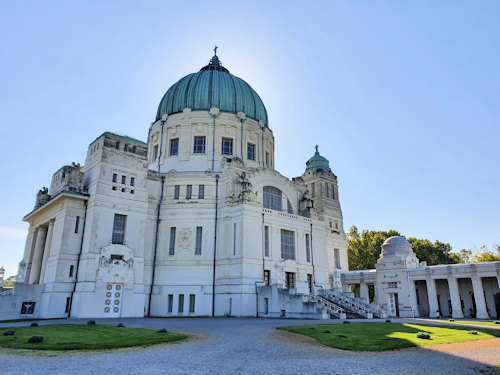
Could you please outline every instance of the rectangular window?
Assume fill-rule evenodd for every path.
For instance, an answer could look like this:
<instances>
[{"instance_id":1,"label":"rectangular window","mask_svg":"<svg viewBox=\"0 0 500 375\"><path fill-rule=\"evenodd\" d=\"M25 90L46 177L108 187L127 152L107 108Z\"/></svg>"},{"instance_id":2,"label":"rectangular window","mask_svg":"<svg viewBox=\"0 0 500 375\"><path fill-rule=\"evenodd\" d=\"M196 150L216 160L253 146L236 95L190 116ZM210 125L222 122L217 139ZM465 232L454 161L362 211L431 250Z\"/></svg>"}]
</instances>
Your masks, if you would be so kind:
<instances>
[{"instance_id":1,"label":"rectangular window","mask_svg":"<svg viewBox=\"0 0 500 375\"><path fill-rule=\"evenodd\" d=\"M247 159L251 160L255 160L255 145L250 143L248 143L247 146Z\"/></svg>"},{"instance_id":2,"label":"rectangular window","mask_svg":"<svg viewBox=\"0 0 500 375\"><path fill-rule=\"evenodd\" d=\"M336 229L339 229L338 222L335 222L335 225Z\"/></svg>"},{"instance_id":3,"label":"rectangular window","mask_svg":"<svg viewBox=\"0 0 500 375\"><path fill-rule=\"evenodd\" d=\"M124 151L128 151L128 146L126 143L124 146Z\"/></svg>"},{"instance_id":4,"label":"rectangular window","mask_svg":"<svg viewBox=\"0 0 500 375\"><path fill-rule=\"evenodd\" d=\"M269 167L270 165L269 156L269 152L266 151L265 156L265 161L266 167Z\"/></svg>"},{"instance_id":5,"label":"rectangular window","mask_svg":"<svg viewBox=\"0 0 500 375\"><path fill-rule=\"evenodd\" d=\"M175 138L170 140L170 156L178 155L179 138Z\"/></svg>"},{"instance_id":6,"label":"rectangular window","mask_svg":"<svg viewBox=\"0 0 500 375\"><path fill-rule=\"evenodd\" d=\"M286 288L291 289L293 289L295 286L295 274L291 272L286 272L285 275L286 276L285 283Z\"/></svg>"},{"instance_id":7,"label":"rectangular window","mask_svg":"<svg viewBox=\"0 0 500 375\"><path fill-rule=\"evenodd\" d=\"M120 147L120 142L118 141L116 141L115 145L115 149L119 149Z\"/></svg>"},{"instance_id":8,"label":"rectangular window","mask_svg":"<svg viewBox=\"0 0 500 375\"><path fill-rule=\"evenodd\" d=\"M332 183L331 188L331 195L332 199L335 199L335 193L334 186Z\"/></svg>"},{"instance_id":9,"label":"rectangular window","mask_svg":"<svg viewBox=\"0 0 500 375\"><path fill-rule=\"evenodd\" d=\"M192 185L187 185L186 190L186 199L191 199L192 195Z\"/></svg>"},{"instance_id":10,"label":"rectangular window","mask_svg":"<svg viewBox=\"0 0 500 375\"><path fill-rule=\"evenodd\" d=\"M189 311L190 313L194 313L195 311L195 296L194 294L190 294L189 307Z\"/></svg>"},{"instance_id":11,"label":"rectangular window","mask_svg":"<svg viewBox=\"0 0 500 375\"><path fill-rule=\"evenodd\" d=\"M180 185L175 185L174 190L174 199L179 199L180 193Z\"/></svg>"},{"instance_id":12,"label":"rectangular window","mask_svg":"<svg viewBox=\"0 0 500 375\"><path fill-rule=\"evenodd\" d=\"M176 232L176 227L171 227L170 230L170 236L169 251L169 255L174 255L175 251Z\"/></svg>"},{"instance_id":13,"label":"rectangular window","mask_svg":"<svg viewBox=\"0 0 500 375\"><path fill-rule=\"evenodd\" d=\"M224 138L223 136L222 140L221 153L224 155L232 155L233 153L233 139L231 138Z\"/></svg>"},{"instance_id":14,"label":"rectangular window","mask_svg":"<svg viewBox=\"0 0 500 375\"><path fill-rule=\"evenodd\" d=\"M135 179L136 178L132 177L130 179L130 184L131 186L135 186Z\"/></svg>"},{"instance_id":15,"label":"rectangular window","mask_svg":"<svg viewBox=\"0 0 500 375\"><path fill-rule=\"evenodd\" d=\"M195 255L201 255L202 245L202 227L197 227L196 230L196 236L195 251Z\"/></svg>"},{"instance_id":16,"label":"rectangular window","mask_svg":"<svg viewBox=\"0 0 500 375\"><path fill-rule=\"evenodd\" d=\"M270 270L264 270L264 282L266 286L269 286L270 284Z\"/></svg>"},{"instance_id":17,"label":"rectangular window","mask_svg":"<svg viewBox=\"0 0 500 375\"><path fill-rule=\"evenodd\" d=\"M126 176L121 176L121 184L126 184Z\"/></svg>"},{"instance_id":18,"label":"rectangular window","mask_svg":"<svg viewBox=\"0 0 500 375\"><path fill-rule=\"evenodd\" d=\"M205 136L195 136L194 139L194 144L193 153L197 154L201 154L205 153Z\"/></svg>"},{"instance_id":19,"label":"rectangular window","mask_svg":"<svg viewBox=\"0 0 500 375\"><path fill-rule=\"evenodd\" d=\"M158 155L158 145L155 145L153 148L153 152L152 161L155 161L157 159Z\"/></svg>"},{"instance_id":20,"label":"rectangular window","mask_svg":"<svg viewBox=\"0 0 500 375\"><path fill-rule=\"evenodd\" d=\"M126 217L125 215L115 214L114 217L113 229L112 238L112 244L123 244L124 242L124 235L125 229Z\"/></svg>"},{"instance_id":21,"label":"rectangular window","mask_svg":"<svg viewBox=\"0 0 500 375\"><path fill-rule=\"evenodd\" d=\"M71 298L69 297L67 297L66 300L65 313L69 313L70 306L71 302Z\"/></svg>"},{"instance_id":22,"label":"rectangular window","mask_svg":"<svg viewBox=\"0 0 500 375\"><path fill-rule=\"evenodd\" d=\"M339 249L334 249L334 256L335 268L339 269L341 268L340 263L340 258Z\"/></svg>"},{"instance_id":23,"label":"rectangular window","mask_svg":"<svg viewBox=\"0 0 500 375\"><path fill-rule=\"evenodd\" d=\"M74 269L74 265L70 265L69 273L69 277L73 277Z\"/></svg>"},{"instance_id":24,"label":"rectangular window","mask_svg":"<svg viewBox=\"0 0 500 375\"><path fill-rule=\"evenodd\" d=\"M311 197L314 198L315 196L315 183L312 183L311 193Z\"/></svg>"},{"instance_id":25,"label":"rectangular window","mask_svg":"<svg viewBox=\"0 0 500 375\"><path fill-rule=\"evenodd\" d=\"M182 294L179 295L178 306L178 312L181 313L184 311L184 295Z\"/></svg>"},{"instance_id":26,"label":"rectangular window","mask_svg":"<svg viewBox=\"0 0 500 375\"><path fill-rule=\"evenodd\" d=\"M204 195L205 185L199 185L198 192L198 199L204 199Z\"/></svg>"},{"instance_id":27,"label":"rectangular window","mask_svg":"<svg viewBox=\"0 0 500 375\"><path fill-rule=\"evenodd\" d=\"M311 261L311 257L310 238L310 234L305 233L306 249L306 261L309 262Z\"/></svg>"},{"instance_id":28,"label":"rectangular window","mask_svg":"<svg viewBox=\"0 0 500 375\"><path fill-rule=\"evenodd\" d=\"M116 183L117 181L117 175L115 172L112 177L112 182Z\"/></svg>"},{"instance_id":29,"label":"rectangular window","mask_svg":"<svg viewBox=\"0 0 500 375\"><path fill-rule=\"evenodd\" d=\"M74 233L78 233L79 227L80 216L77 216L76 219L75 224Z\"/></svg>"},{"instance_id":30,"label":"rectangular window","mask_svg":"<svg viewBox=\"0 0 500 375\"><path fill-rule=\"evenodd\" d=\"M265 226L264 229L264 253L266 257L269 257L269 226Z\"/></svg>"},{"instance_id":31,"label":"rectangular window","mask_svg":"<svg viewBox=\"0 0 500 375\"><path fill-rule=\"evenodd\" d=\"M312 276L311 274L307 274L307 280L309 292L312 293Z\"/></svg>"},{"instance_id":32,"label":"rectangular window","mask_svg":"<svg viewBox=\"0 0 500 375\"><path fill-rule=\"evenodd\" d=\"M171 294L169 294L168 297L168 311L169 313L173 312L173 302L174 296Z\"/></svg>"},{"instance_id":33,"label":"rectangular window","mask_svg":"<svg viewBox=\"0 0 500 375\"><path fill-rule=\"evenodd\" d=\"M281 258L285 260L288 259L295 260L295 232L287 230L281 229Z\"/></svg>"},{"instance_id":34,"label":"rectangular window","mask_svg":"<svg viewBox=\"0 0 500 375\"><path fill-rule=\"evenodd\" d=\"M236 223L233 223L233 255L236 255Z\"/></svg>"}]
</instances>

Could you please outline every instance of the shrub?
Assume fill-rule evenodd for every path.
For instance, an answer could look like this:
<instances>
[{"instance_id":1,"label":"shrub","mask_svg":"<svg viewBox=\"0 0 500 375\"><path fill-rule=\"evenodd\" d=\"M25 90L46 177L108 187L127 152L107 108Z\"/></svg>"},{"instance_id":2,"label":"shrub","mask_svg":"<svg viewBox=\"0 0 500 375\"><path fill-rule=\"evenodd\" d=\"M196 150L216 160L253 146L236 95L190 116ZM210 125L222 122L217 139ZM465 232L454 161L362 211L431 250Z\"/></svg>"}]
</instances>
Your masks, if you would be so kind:
<instances>
[{"instance_id":1,"label":"shrub","mask_svg":"<svg viewBox=\"0 0 500 375\"><path fill-rule=\"evenodd\" d=\"M455 320L451 318L447 321L454 322Z\"/></svg>"},{"instance_id":2,"label":"shrub","mask_svg":"<svg viewBox=\"0 0 500 375\"><path fill-rule=\"evenodd\" d=\"M350 322L348 321L343 321L343 324L350 324Z\"/></svg>"},{"instance_id":3,"label":"shrub","mask_svg":"<svg viewBox=\"0 0 500 375\"><path fill-rule=\"evenodd\" d=\"M391 321L392 320L388 319L384 321L387 323L391 323Z\"/></svg>"},{"instance_id":4,"label":"shrub","mask_svg":"<svg viewBox=\"0 0 500 375\"><path fill-rule=\"evenodd\" d=\"M467 333L474 335L477 335L479 333L475 330L471 330Z\"/></svg>"},{"instance_id":5,"label":"shrub","mask_svg":"<svg viewBox=\"0 0 500 375\"><path fill-rule=\"evenodd\" d=\"M11 336L15 335L15 332L11 330L6 330L8 331L4 331L3 334L5 336Z\"/></svg>"},{"instance_id":6,"label":"shrub","mask_svg":"<svg viewBox=\"0 0 500 375\"><path fill-rule=\"evenodd\" d=\"M42 336L33 336L28 339L28 343L42 343L44 341L44 337Z\"/></svg>"},{"instance_id":7,"label":"shrub","mask_svg":"<svg viewBox=\"0 0 500 375\"><path fill-rule=\"evenodd\" d=\"M86 324L91 325L95 325L96 324L95 320L90 320L86 322L88 323Z\"/></svg>"},{"instance_id":8,"label":"shrub","mask_svg":"<svg viewBox=\"0 0 500 375\"><path fill-rule=\"evenodd\" d=\"M329 330L324 330L323 332L324 334L328 334L332 332Z\"/></svg>"},{"instance_id":9,"label":"shrub","mask_svg":"<svg viewBox=\"0 0 500 375\"><path fill-rule=\"evenodd\" d=\"M164 328L157 330L157 333L163 334L164 333L168 333L168 331Z\"/></svg>"},{"instance_id":10,"label":"shrub","mask_svg":"<svg viewBox=\"0 0 500 375\"><path fill-rule=\"evenodd\" d=\"M500 324L500 321L494 321L494 324Z\"/></svg>"},{"instance_id":11,"label":"shrub","mask_svg":"<svg viewBox=\"0 0 500 375\"><path fill-rule=\"evenodd\" d=\"M119 327L124 327L126 326L122 323L120 323L116 326Z\"/></svg>"},{"instance_id":12,"label":"shrub","mask_svg":"<svg viewBox=\"0 0 500 375\"><path fill-rule=\"evenodd\" d=\"M418 332L417 337L417 338L424 339L429 339L431 338L429 333L427 332Z\"/></svg>"},{"instance_id":13,"label":"shrub","mask_svg":"<svg viewBox=\"0 0 500 375\"><path fill-rule=\"evenodd\" d=\"M30 326L34 327L39 325L38 324L37 322L33 322L33 324L32 322Z\"/></svg>"}]
</instances>

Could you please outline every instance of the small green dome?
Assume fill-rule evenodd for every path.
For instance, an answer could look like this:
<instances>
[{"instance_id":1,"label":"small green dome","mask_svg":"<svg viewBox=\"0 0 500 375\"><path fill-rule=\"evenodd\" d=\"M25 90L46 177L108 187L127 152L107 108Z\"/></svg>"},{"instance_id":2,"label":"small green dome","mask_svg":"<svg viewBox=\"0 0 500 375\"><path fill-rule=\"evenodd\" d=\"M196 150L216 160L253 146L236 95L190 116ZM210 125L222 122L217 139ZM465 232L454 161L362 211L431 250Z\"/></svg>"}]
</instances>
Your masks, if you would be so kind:
<instances>
[{"instance_id":1,"label":"small green dome","mask_svg":"<svg viewBox=\"0 0 500 375\"><path fill-rule=\"evenodd\" d=\"M327 159L320 155L318 150L318 146L316 144L315 148L316 150L314 156L307 161L306 164L306 170L330 170L329 163Z\"/></svg>"},{"instance_id":2,"label":"small green dome","mask_svg":"<svg viewBox=\"0 0 500 375\"><path fill-rule=\"evenodd\" d=\"M157 113L156 120L160 120L163 114L172 114L181 112L186 108L190 108L193 110L208 110L213 107L219 108L220 111L234 113L243 112L247 116L257 121L262 120L267 128L268 126L268 119L266 109L258 94L252 89L250 85L243 80L229 73L227 69L221 65L217 55L214 55L207 66L203 67L199 72L190 74L182 78L172 86L168 90L160 102Z\"/></svg>"}]
</instances>

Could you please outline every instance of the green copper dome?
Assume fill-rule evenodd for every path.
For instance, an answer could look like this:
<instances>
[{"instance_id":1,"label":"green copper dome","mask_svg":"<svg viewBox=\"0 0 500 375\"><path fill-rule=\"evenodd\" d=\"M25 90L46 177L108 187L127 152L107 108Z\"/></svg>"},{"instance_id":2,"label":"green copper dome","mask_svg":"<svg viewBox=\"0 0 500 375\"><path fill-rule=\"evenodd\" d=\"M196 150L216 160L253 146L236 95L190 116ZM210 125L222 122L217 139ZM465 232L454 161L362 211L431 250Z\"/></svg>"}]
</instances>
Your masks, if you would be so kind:
<instances>
[{"instance_id":1,"label":"green copper dome","mask_svg":"<svg viewBox=\"0 0 500 375\"><path fill-rule=\"evenodd\" d=\"M156 120L160 120L163 114L172 114L181 112L186 108L190 108L193 110L208 110L213 107L219 108L221 111L234 113L243 112L246 116L258 121L262 120L267 128L268 126L268 119L266 109L258 94L252 89L250 85L243 80L229 73L227 69L221 65L217 55L214 55L207 66L203 67L199 72L190 74L182 78L170 88L168 90L160 102L157 113Z\"/></svg>"},{"instance_id":2,"label":"green copper dome","mask_svg":"<svg viewBox=\"0 0 500 375\"><path fill-rule=\"evenodd\" d=\"M315 150L315 155L306 162L306 170L328 170L330 169L328 160L319 154L318 148L317 144L315 147L316 151Z\"/></svg>"}]
</instances>

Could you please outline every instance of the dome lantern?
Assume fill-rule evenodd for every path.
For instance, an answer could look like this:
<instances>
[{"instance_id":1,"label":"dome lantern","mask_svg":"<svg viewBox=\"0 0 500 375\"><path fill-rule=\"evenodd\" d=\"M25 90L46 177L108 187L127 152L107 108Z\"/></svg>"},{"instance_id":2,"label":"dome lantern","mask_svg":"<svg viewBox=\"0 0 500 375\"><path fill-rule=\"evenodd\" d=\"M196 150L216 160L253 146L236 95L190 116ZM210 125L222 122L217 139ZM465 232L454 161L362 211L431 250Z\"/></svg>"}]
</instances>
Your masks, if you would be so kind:
<instances>
[{"instance_id":1,"label":"dome lantern","mask_svg":"<svg viewBox=\"0 0 500 375\"><path fill-rule=\"evenodd\" d=\"M330 170L329 163L329 161L324 157L320 155L318 149L318 145L316 145L315 148L315 152L314 156L309 159L306 163L306 170Z\"/></svg>"}]
</instances>

